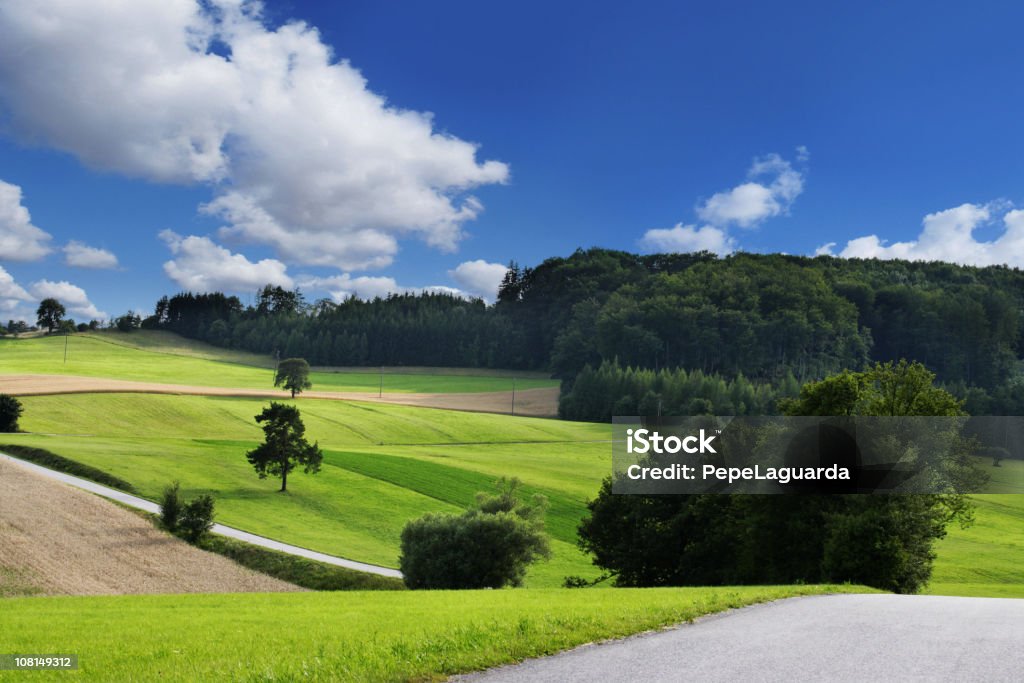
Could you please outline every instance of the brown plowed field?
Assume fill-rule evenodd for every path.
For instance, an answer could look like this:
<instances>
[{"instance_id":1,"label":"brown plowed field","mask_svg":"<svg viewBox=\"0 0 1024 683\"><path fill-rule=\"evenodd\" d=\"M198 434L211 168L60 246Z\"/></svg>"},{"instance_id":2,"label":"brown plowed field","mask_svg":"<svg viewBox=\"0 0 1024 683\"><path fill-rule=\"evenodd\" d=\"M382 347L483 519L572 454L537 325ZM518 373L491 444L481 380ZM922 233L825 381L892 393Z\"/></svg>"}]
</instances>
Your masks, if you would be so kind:
<instances>
[{"instance_id":1,"label":"brown plowed field","mask_svg":"<svg viewBox=\"0 0 1024 683\"><path fill-rule=\"evenodd\" d=\"M199 549L155 529L150 522L99 497L44 478L17 465L0 461L0 596L23 595L99 595L103 594L296 591L300 588L242 567L225 558Z\"/></svg>"}]
</instances>

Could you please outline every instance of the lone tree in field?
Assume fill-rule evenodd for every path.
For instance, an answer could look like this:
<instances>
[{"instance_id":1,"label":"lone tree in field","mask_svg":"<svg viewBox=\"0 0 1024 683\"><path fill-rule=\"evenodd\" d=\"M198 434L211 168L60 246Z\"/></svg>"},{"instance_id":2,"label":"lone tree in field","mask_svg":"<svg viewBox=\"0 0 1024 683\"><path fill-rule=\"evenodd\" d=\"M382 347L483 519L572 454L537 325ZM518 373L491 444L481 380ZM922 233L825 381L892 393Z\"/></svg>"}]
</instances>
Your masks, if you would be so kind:
<instances>
[{"instance_id":1,"label":"lone tree in field","mask_svg":"<svg viewBox=\"0 0 1024 683\"><path fill-rule=\"evenodd\" d=\"M261 480L269 475L281 477L281 493L286 491L288 474L298 466L302 464L305 473L315 473L319 471L322 460L322 453L317 443L309 444L304 437L305 427L301 419L299 410L293 406L273 402L254 418L259 423L263 423L262 428L265 434L265 442L247 454L247 459L253 465Z\"/></svg>"},{"instance_id":2,"label":"lone tree in field","mask_svg":"<svg viewBox=\"0 0 1024 683\"><path fill-rule=\"evenodd\" d=\"M309 380L310 367L307 361L301 358L291 358L280 361L275 378L274 386L282 386L286 390L290 390L292 398L305 389L311 388L312 384Z\"/></svg>"},{"instance_id":3,"label":"lone tree in field","mask_svg":"<svg viewBox=\"0 0 1024 683\"><path fill-rule=\"evenodd\" d=\"M59 326L66 312L65 308L56 298L47 298L42 300L37 310L37 322L40 327L45 327L50 334Z\"/></svg>"},{"instance_id":4,"label":"lone tree in field","mask_svg":"<svg viewBox=\"0 0 1024 683\"><path fill-rule=\"evenodd\" d=\"M5 394L0 394L0 432L18 432L18 421L23 411L23 408L19 400L13 396Z\"/></svg>"}]
</instances>

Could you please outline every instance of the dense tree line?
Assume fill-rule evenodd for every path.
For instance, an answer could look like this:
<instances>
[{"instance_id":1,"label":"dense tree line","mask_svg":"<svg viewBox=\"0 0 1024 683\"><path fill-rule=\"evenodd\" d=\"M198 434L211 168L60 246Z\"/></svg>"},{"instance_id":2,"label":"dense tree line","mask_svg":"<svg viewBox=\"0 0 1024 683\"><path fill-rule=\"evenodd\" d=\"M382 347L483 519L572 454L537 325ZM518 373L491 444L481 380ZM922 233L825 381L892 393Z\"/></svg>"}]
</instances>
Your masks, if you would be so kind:
<instances>
[{"instance_id":1,"label":"dense tree line","mask_svg":"<svg viewBox=\"0 0 1024 683\"><path fill-rule=\"evenodd\" d=\"M522 367L522 362L515 356L515 332L506 316L498 315L481 300L467 300L447 294L395 295L370 301L351 298L339 303L323 300L309 305L299 293L268 287L260 293L256 305L244 308L236 296L184 293L159 301L156 314L145 322L145 327L162 327L221 346L286 357L302 357L314 365L354 366L409 365L461 367Z\"/></svg>"},{"instance_id":2,"label":"dense tree line","mask_svg":"<svg viewBox=\"0 0 1024 683\"><path fill-rule=\"evenodd\" d=\"M434 293L396 295L371 301L305 302L300 293L267 286L254 306L244 307L238 299L220 294L181 294L161 301L146 326L161 326L223 346L308 359L314 365L423 365L545 369L564 381L567 394L585 367L617 362L622 368L650 369L679 368L777 388L790 373L800 384L845 369L860 369L875 361L918 359L937 374L938 380L974 404L993 410L1017 403L1024 285L1024 272L1004 267L977 268L935 263L742 254L719 258L707 253L643 255L593 248L524 269L512 263L494 304Z\"/></svg>"},{"instance_id":3,"label":"dense tree line","mask_svg":"<svg viewBox=\"0 0 1024 683\"><path fill-rule=\"evenodd\" d=\"M970 523L973 509L964 495L613 495L611 477L605 480L597 497L588 504L589 514L579 526L579 545L622 586L712 585L854 582L903 593L917 592L930 579L936 541L944 537L950 522ZM803 386L796 397L781 402L780 409L788 415L962 416L962 404L947 391L933 384L934 375L918 363L882 363L860 373L845 372ZM960 484L985 475L972 467L948 469Z\"/></svg>"},{"instance_id":4,"label":"dense tree line","mask_svg":"<svg viewBox=\"0 0 1024 683\"><path fill-rule=\"evenodd\" d=\"M595 369L588 365L579 373L570 389L562 394L559 404L559 417L574 420L609 421L614 415L762 415L774 413L779 399L796 396L801 386L792 373L788 372L776 382L752 382L741 374L729 379L717 374L706 374L700 370L689 371L679 368L657 370L627 367L607 361Z\"/></svg>"}]
</instances>

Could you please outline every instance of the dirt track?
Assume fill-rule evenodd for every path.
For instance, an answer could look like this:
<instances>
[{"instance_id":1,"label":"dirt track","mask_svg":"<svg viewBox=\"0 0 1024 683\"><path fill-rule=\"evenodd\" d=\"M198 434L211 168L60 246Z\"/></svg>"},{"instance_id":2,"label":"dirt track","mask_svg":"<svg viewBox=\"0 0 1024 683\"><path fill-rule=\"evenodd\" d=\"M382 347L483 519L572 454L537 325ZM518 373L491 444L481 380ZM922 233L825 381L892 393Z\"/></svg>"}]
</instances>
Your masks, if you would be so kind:
<instances>
[{"instance_id":1,"label":"dirt track","mask_svg":"<svg viewBox=\"0 0 1024 683\"><path fill-rule=\"evenodd\" d=\"M149 393L218 396L287 398L287 392L271 390L226 388L141 382L90 377L55 375L0 375L0 393L23 396L71 393ZM379 397L377 393L350 392L308 391L302 394L303 398L338 400L355 400L468 411L506 414L511 411L511 392L455 393L386 393ZM557 413L558 387L518 390L515 399L515 415L554 417Z\"/></svg>"},{"instance_id":2,"label":"dirt track","mask_svg":"<svg viewBox=\"0 0 1024 683\"><path fill-rule=\"evenodd\" d=\"M0 462L0 596L13 594L88 595L147 593L296 591L298 587L244 568L223 557L202 551L155 529L148 521L96 496L44 478L15 465Z\"/></svg>"}]
</instances>

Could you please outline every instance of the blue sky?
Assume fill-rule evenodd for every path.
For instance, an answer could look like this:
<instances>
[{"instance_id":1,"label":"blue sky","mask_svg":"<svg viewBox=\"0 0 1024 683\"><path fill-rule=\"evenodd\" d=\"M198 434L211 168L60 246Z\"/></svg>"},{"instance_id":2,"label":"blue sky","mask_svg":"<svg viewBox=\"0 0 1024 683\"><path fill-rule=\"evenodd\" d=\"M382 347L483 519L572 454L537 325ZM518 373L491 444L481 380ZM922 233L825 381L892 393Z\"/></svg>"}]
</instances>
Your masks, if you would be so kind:
<instances>
[{"instance_id":1,"label":"blue sky","mask_svg":"<svg viewBox=\"0 0 1024 683\"><path fill-rule=\"evenodd\" d=\"M914 258L1024 265L1024 136L1021 132L1024 6L1017 3L884 3L841 6L831 3L513 3L266 2L263 7L226 0L195 5L194 0L103 1L83 10L58 9L60 2L12 0L0 16L0 318L28 316L41 295L64 297L76 318L151 306L160 295L186 289L227 289L247 297L264 280L301 286L312 298L434 286L489 296L509 259L529 264L588 245L643 251L695 249Z\"/></svg>"}]
</instances>

